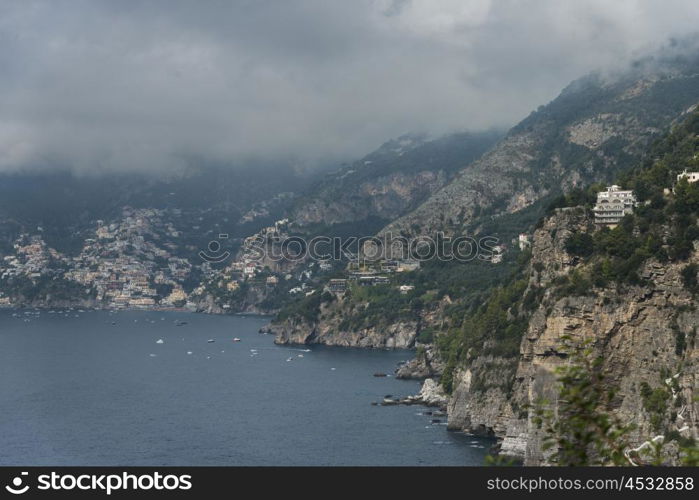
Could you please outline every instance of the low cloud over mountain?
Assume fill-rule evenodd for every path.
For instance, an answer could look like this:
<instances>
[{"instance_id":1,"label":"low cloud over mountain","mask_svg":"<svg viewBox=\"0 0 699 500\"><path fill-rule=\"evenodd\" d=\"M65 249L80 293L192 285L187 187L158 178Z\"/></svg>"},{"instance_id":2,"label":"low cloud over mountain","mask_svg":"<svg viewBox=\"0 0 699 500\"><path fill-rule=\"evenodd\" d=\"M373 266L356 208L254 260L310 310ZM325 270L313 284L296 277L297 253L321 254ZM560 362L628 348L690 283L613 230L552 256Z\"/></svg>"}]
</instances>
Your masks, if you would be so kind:
<instances>
[{"instance_id":1,"label":"low cloud over mountain","mask_svg":"<svg viewBox=\"0 0 699 500\"><path fill-rule=\"evenodd\" d=\"M37 1L5 2L0 11L0 171L61 166L82 171L116 170L164 170L198 160L233 163L253 158L267 160L290 159L302 165L361 156L387 139L411 130L436 134L461 129L483 129L514 124L538 104L549 101L568 81L592 69L612 69L696 28L699 4L690 0L609 2L505 1L360 0L356 1L164 2Z\"/></svg>"}]
</instances>

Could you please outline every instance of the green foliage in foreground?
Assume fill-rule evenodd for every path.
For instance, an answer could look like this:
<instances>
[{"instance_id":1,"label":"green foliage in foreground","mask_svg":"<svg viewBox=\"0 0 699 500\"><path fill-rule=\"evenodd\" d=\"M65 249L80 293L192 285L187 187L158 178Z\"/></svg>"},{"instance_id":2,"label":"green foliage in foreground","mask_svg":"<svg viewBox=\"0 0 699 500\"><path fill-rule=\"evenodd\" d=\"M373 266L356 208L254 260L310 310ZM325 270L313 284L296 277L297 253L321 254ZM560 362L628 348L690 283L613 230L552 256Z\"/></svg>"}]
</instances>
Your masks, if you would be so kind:
<instances>
[{"instance_id":1,"label":"green foliage in foreground","mask_svg":"<svg viewBox=\"0 0 699 500\"><path fill-rule=\"evenodd\" d=\"M534 424L544 432L543 449L551 451L550 461L556 465L565 466L598 466L640 464L663 465L665 461L665 444L675 440L679 445L681 461L684 465L699 465L699 449L693 439L682 438L677 431L671 431L648 440L648 444L640 451L634 451L628 436L636 427L631 424L626 424L611 411L616 391L605 376L602 366L603 359L595 356L590 340L574 345L569 337L562 337L563 345L562 351L568 355L567 362L556 370L558 386L558 407L555 412L547 401L538 401L534 408ZM666 411L669 394L664 388L652 389L645 381L641 386L641 395L645 409L662 423L662 416ZM657 431L661 426L654 423Z\"/></svg>"},{"instance_id":2,"label":"green foliage in foreground","mask_svg":"<svg viewBox=\"0 0 699 500\"><path fill-rule=\"evenodd\" d=\"M629 448L628 435L633 429L632 425L625 424L609 410L615 395L614 390L605 378L602 368L602 358L594 357L589 341L578 347L568 344L564 349L570 360L556 371L559 385L558 408L555 412L543 401L536 406L534 423L545 432L543 450L553 450L552 462L562 466L603 465L629 465L623 452Z\"/></svg>"}]
</instances>

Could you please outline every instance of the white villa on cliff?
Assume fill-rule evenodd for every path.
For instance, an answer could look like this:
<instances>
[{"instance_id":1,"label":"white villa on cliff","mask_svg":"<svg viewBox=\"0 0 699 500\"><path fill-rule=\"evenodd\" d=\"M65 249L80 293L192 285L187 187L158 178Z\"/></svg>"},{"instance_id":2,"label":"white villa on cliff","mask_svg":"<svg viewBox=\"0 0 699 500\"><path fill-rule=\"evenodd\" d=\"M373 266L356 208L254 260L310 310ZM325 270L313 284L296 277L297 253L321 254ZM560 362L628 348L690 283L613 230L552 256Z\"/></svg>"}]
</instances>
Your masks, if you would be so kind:
<instances>
[{"instance_id":1,"label":"white villa on cliff","mask_svg":"<svg viewBox=\"0 0 699 500\"><path fill-rule=\"evenodd\" d=\"M682 173L677 175L677 181L678 183L681 179L686 178L689 183L694 183L699 181L699 172L688 172L685 169Z\"/></svg>"},{"instance_id":2,"label":"white villa on cliff","mask_svg":"<svg viewBox=\"0 0 699 500\"><path fill-rule=\"evenodd\" d=\"M615 226L626 215L632 213L637 202L633 191L629 190L621 190L618 185L613 185L606 188L606 191L597 193L597 201L593 210L595 215L595 224Z\"/></svg>"}]
</instances>

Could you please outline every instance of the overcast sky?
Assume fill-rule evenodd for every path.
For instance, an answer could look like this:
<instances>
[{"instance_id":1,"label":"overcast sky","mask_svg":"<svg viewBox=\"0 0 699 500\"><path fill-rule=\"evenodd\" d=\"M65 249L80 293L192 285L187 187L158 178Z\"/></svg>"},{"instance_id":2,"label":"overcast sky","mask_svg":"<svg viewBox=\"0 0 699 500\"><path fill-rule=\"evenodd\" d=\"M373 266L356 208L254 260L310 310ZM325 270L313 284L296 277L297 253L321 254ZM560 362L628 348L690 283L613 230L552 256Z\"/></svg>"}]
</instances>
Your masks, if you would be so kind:
<instances>
[{"instance_id":1,"label":"overcast sky","mask_svg":"<svg viewBox=\"0 0 699 500\"><path fill-rule=\"evenodd\" d=\"M0 0L0 171L39 166L66 166L80 170L128 169L143 170L172 168L192 159L234 162L246 158L289 158L310 163L359 157L392 137L408 132L444 133L449 131L513 125L538 105L550 101L571 80L595 69L619 66L632 57L675 36L687 34L699 26L699 3L695 0L572 0L490 1L486 0L198 1L62 1Z\"/></svg>"}]
</instances>

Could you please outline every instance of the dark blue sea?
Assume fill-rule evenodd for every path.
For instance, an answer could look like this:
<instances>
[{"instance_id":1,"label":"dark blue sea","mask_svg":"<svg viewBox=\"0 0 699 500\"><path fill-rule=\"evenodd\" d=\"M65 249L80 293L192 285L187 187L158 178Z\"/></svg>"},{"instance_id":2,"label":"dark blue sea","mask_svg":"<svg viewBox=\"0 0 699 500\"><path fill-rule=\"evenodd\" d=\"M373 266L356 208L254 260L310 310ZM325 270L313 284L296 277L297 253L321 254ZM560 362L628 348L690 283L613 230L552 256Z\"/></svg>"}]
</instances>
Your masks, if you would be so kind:
<instances>
[{"instance_id":1,"label":"dark blue sea","mask_svg":"<svg viewBox=\"0 0 699 500\"><path fill-rule=\"evenodd\" d=\"M0 310L0 465L416 465L480 465L493 442L446 430L445 419L436 424L421 406L371 406L371 401L380 401L384 395L405 396L418 392L419 382L373 377L374 372L392 373L398 361L410 359L411 351L368 350L309 346L275 346L272 336L257 333L267 318L206 315L172 312L42 311L6 310Z\"/></svg>"}]
</instances>

